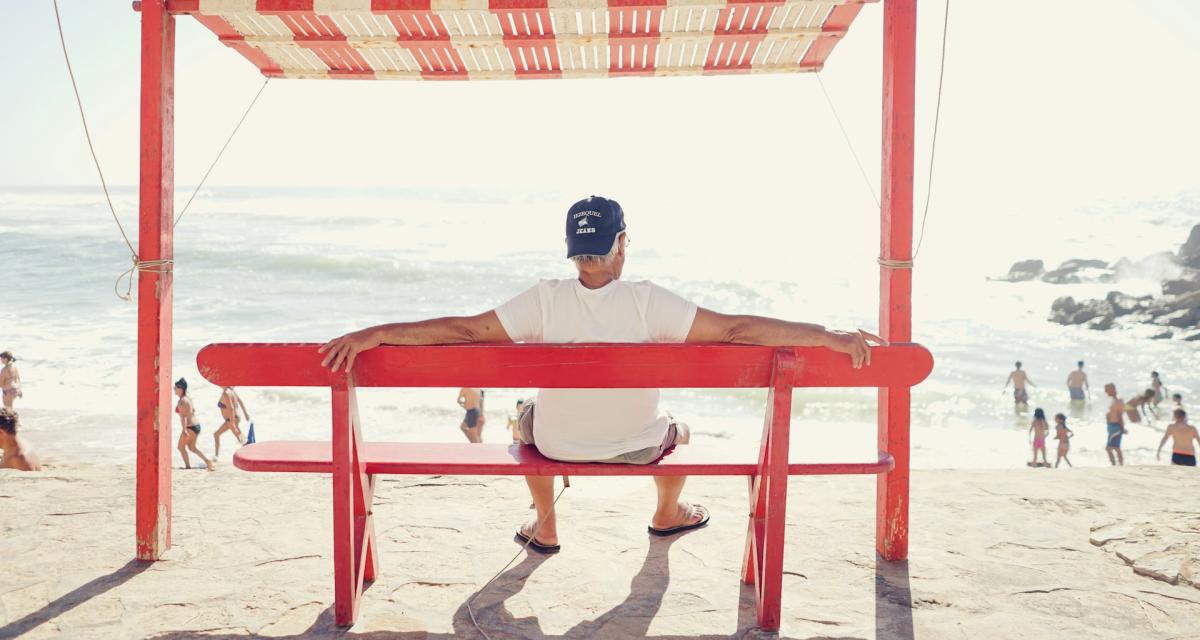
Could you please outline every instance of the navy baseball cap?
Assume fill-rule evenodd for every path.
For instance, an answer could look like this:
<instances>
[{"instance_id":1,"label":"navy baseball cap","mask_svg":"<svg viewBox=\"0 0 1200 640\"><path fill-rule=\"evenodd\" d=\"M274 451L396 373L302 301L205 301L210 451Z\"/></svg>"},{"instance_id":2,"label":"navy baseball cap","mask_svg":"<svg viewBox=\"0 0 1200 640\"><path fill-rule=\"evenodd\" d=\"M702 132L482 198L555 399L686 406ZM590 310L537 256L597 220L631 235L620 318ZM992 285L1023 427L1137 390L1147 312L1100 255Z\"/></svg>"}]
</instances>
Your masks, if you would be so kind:
<instances>
[{"instance_id":1,"label":"navy baseball cap","mask_svg":"<svg viewBox=\"0 0 1200 640\"><path fill-rule=\"evenodd\" d=\"M614 200L596 196L590 196L571 205L566 218L566 241L568 249L567 258L584 255L604 256L610 252L618 234L626 229L622 207Z\"/></svg>"}]
</instances>

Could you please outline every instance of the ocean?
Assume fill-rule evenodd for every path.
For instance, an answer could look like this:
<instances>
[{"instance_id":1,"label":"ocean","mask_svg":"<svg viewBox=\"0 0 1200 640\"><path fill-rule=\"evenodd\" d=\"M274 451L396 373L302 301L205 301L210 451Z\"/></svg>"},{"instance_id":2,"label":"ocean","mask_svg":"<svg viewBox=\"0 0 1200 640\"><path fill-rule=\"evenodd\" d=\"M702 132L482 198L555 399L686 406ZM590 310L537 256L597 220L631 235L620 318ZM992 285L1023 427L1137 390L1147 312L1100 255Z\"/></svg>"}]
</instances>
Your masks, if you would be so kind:
<instances>
[{"instance_id":1,"label":"ocean","mask_svg":"<svg viewBox=\"0 0 1200 640\"><path fill-rule=\"evenodd\" d=\"M176 232L174 377L188 378L203 427L199 446L211 453L218 389L198 377L195 353L209 342L322 341L371 324L486 311L541 279L572 277L572 266L563 258L562 214L578 194L480 189L355 189L210 187L199 196ZM1200 391L1200 342L1150 340L1146 328L1100 332L1048 323L1049 303L1058 296L1098 297L1115 288L1134 294L1155 292L1161 270L1153 266L1113 284L1059 285L992 281L1018 259L1041 258L1051 267L1068 258L1137 258L1177 248L1200 217L1200 193L1180 193L1159 199L1094 202L999 210L941 212L931 219L914 275L914 338L934 352L934 374L913 391L912 464L917 468L1022 467L1029 458L1029 412L1017 412L1002 385L1015 360L1022 360L1033 382L1031 407L1067 412L1076 435L1070 459L1079 466L1105 465L1102 384L1112 380L1124 396L1147 386L1152 369L1190 405ZM8 187L0 190L0 346L17 354L26 396L18 402L27 441L50 462L132 463L136 454L134 426L136 305L114 295L114 282L130 259L97 188ZM631 243L625 279L650 279L716 311L773 315L840 328L877 328L878 223L869 205L848 213L781 210L779 203L644 193L619 194L630 225ZM797 390L794 409L792 460L871 459L875 444L874 390ZM455 389L360 391L365 437L376 440L463 441ZM667 390L663 404L692 426L696 441L740 448L758 447L766 393L741 390ZM327 439L329 395L319 390L243 388L259 439ZM505 419L526 389L488 389L484 441L507 442ZM1161 422L1131 426L1125 441L1127 463L1151 464L1161 435ZM1091 403L1069 410L1064 381L1078 359L1085 360L1094 389ZM115 204L136 243L136 190L116 189Z\"/></svg>"}]
</instances>

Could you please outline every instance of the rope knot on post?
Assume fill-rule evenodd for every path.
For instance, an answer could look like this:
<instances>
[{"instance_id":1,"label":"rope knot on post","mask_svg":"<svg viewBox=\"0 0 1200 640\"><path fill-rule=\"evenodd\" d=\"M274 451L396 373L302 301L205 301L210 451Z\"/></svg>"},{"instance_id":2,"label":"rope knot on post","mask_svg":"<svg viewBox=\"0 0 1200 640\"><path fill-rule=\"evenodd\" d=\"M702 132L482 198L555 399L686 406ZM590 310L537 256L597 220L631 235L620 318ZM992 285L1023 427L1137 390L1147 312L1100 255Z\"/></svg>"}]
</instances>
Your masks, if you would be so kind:
<instances>
[{"instance_id":1,"label":"rope knot on post","mask_svg":"<svg viewBox=\"0 0 1200 640\"><path fill-rule=\"evenodd\" d=\"M119 275L114 284L114 293L120 298L126 301L132 301L132 292L134 272L148 272L162 274L172 273L173 269L173 260L168 259L158 260L142 260L134 253L131 257L132 264L130 268ZM119 284L124 278L127 282L127 290L125 294L119 293Z\"/></svg>"},{"instance_id":2,"label":"rope knot on post","mask_svg":"<svg viewBox=\"0 0 1200 640\"><path fill-rule=\"evenodd\" d=\"M914 263L912 259L906 260L895 260L880 258L876 260L881 267L892 269L911 269L914 267Z\"/></svg>"}]
</instances>

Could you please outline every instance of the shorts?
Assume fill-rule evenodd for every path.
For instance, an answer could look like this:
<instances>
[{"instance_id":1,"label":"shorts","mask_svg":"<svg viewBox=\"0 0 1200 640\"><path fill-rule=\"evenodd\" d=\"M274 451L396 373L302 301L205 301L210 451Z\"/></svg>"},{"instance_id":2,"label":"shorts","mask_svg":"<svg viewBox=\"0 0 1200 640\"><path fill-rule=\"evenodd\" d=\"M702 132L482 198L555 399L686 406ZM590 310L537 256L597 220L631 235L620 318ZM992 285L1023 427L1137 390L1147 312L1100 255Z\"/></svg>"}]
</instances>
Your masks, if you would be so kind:
<instances>
[{"instance_id":1,"label":"shorts","mask_svg":"<svg viewBox=\"0 0 1200 640\"><path fill-rule=\"evenodd\" d=\"M1082 387L1069 387L1069 394L1071 400L1085 400L1085 395L1084 391Z\"/></svg>"},{"instance_id":2,"label":"shorts","mask_svg":"<svg viewBox=\"0 0 1200 640\"><path fill-rule=\"evenodd\" d=\"M1033 440L1033 447L1036 449L1044 449L1046 442L1045 437L1035 437Z\"/></svg>"},{"instance_id":3,"label":"shorts","mask_svg":"<svg viewBox=\"0 0 1200 640\"><path fill-rule=\"evenodd\" d=\"M191 429L197 436L201 431L201 426L197 424L195 425L191 425L187 427L190 431Z\"/></svg>"},{"instance_id":4,"label":"shorts","mask_svg":"<svg viewBox=\"0 0 1200 640\"><path fill-rule=\"evenodd\" d=\"M1195 455L1176 452L1173 451L1171 461L1172 465L1189 466L1193 467L1197 466L1197 461Z\"/></svg>"},{"instance_id":5,"label":"shorts","mask_svg":"<svg viewBox=\"0 0 1200 640\"><path fill-rule=\"evenodd\" d=\"M467 409L464 420L469 428L474 428L478 425L480 414L479 408Z\"/></svg>"},{"instance_id":6,"label":"shorts","mask_svg":"<svg viewBox=\"0 0 1200 640\"><path fill-rule=\"evenodd\" d=\"M1122 424L1109 422L1107 425L1108 438L1106 444L1106 448L1114 448L1119 449L1121 446L1121 442L1124 429Z\"/></svg>"},{"instance_id":7,"label":"shorts","mask_svg":"<svg viewBox=\"0 0 1200 640\"><path fill-rule=\"evenodd\" d=\"M1016 403L1021 404L1028 404L1028 396L1027 391L1023 388L1015 388L1014 391L1014 399Z\"/></svg>"},{"instance_id":8,"label":"shorts","mask_svg":"<svg viewBox=\"0 0 1200 640\"><path fill-rule=\"evenodd\" d=\"M621 454L608 459L593 461L601 463L630 464L649 464L658 460L670 449L678 444L680 440L688 440L689 429L686 424L677 422L672 419L669 424L664 440L661 444ZM536 446L533 429L533 421L535 401L529 398L523 405L518 421L521 444Z\"/></svg>"}]
</instances>

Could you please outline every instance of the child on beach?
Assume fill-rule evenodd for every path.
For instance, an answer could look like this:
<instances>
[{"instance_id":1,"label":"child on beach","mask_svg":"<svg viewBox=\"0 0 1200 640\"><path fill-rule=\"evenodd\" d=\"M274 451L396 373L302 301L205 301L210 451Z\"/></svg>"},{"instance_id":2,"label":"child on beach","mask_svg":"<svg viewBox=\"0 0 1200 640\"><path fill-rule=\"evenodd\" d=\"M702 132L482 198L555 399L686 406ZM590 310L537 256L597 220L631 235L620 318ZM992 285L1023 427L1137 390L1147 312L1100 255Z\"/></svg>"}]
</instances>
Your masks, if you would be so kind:
<instances>
[{"instance_id":1,"label":"child on beach","mask_svg":"<svg viewBox=\"0 0 1200 640\"><path fill-rule=\"evenodd\" d=\"M1168 426L1158 448L1156 457L1161 460L1161 451L1168 439L1173 439L1173 450L1171 461L1173 465L1197 467L1196 451L1192 443L1194 439L1200 445L1200 434L1194 426L1187 424L1186 420L1187 414L1183 409L1175 409L1173 413L1174 422Z\"/></svg>"},{"instance_id":2,"label":"child on beach","mask_svg":"<svg viewBox=\"0 0 1200 640\"><path fill-rule=\"evenodd\" d=\"M1066 461L1069 467L1073 467L1067 455L1070 448L1069 440L1075 434L1066 426L1066 415L1059 413L1055 415L1056 427L1056 434L1055 439L1058 440L1057 458L1054 466L1057 468L1062 461Z\"/></svg>"},{"instance_id":3,"label":"child on beach","mask_svg":"<svg viewBox=\"0 0 1200 640\"><path fill-rule=\"evenodd\" d=\"M1033 459L1028 466L1037 467L1041 466L1050 467L1046 457L1046 439L1049 429L1048 425L1045 419L1044 409L1038 408L1034 410L1033 420L1031 424L1030 431L1033 435L1032 445L1033 455ZM1037 463L1037 455L1040 450L1042 458L1042 463Z\"/></svg>"},{"instance_id":4,"label":"child on beach","mask_svg":"<svg viewBox=\"0 0 1200 640\"><path fill-rule=\"evenodd\" d=\"M524 400L519 398L516 402L516 413L508 416L507 421L507 426L510 432L513 444L520 443L520 439L519 418L524 406Z\"/></svg>"},{"instance_id":5,"label":"child on beach","mask_svg":"<svg viewBox=\"0 0 1200 640\"><path fill-rule=\"evenodd\" d=\"M19 420L18 414L10 408L0 408L0 449L4 450L0 460L0 469L5 468L23 471L38 471L42 469L38 457L31 452L22 440L18 438Z\"/></svg>"},{"instance_id":6,"label":"child on beach","mask_svg":"<svg viewBox=\"0 0 1200 640\"><path fill-rule=\"evenodd\" d=\"M1183 409L1183 401L1182 394L1178 393L1174 393L1172 396L1173 405L1172 409Z\"/></svg>"}]
</instances>

